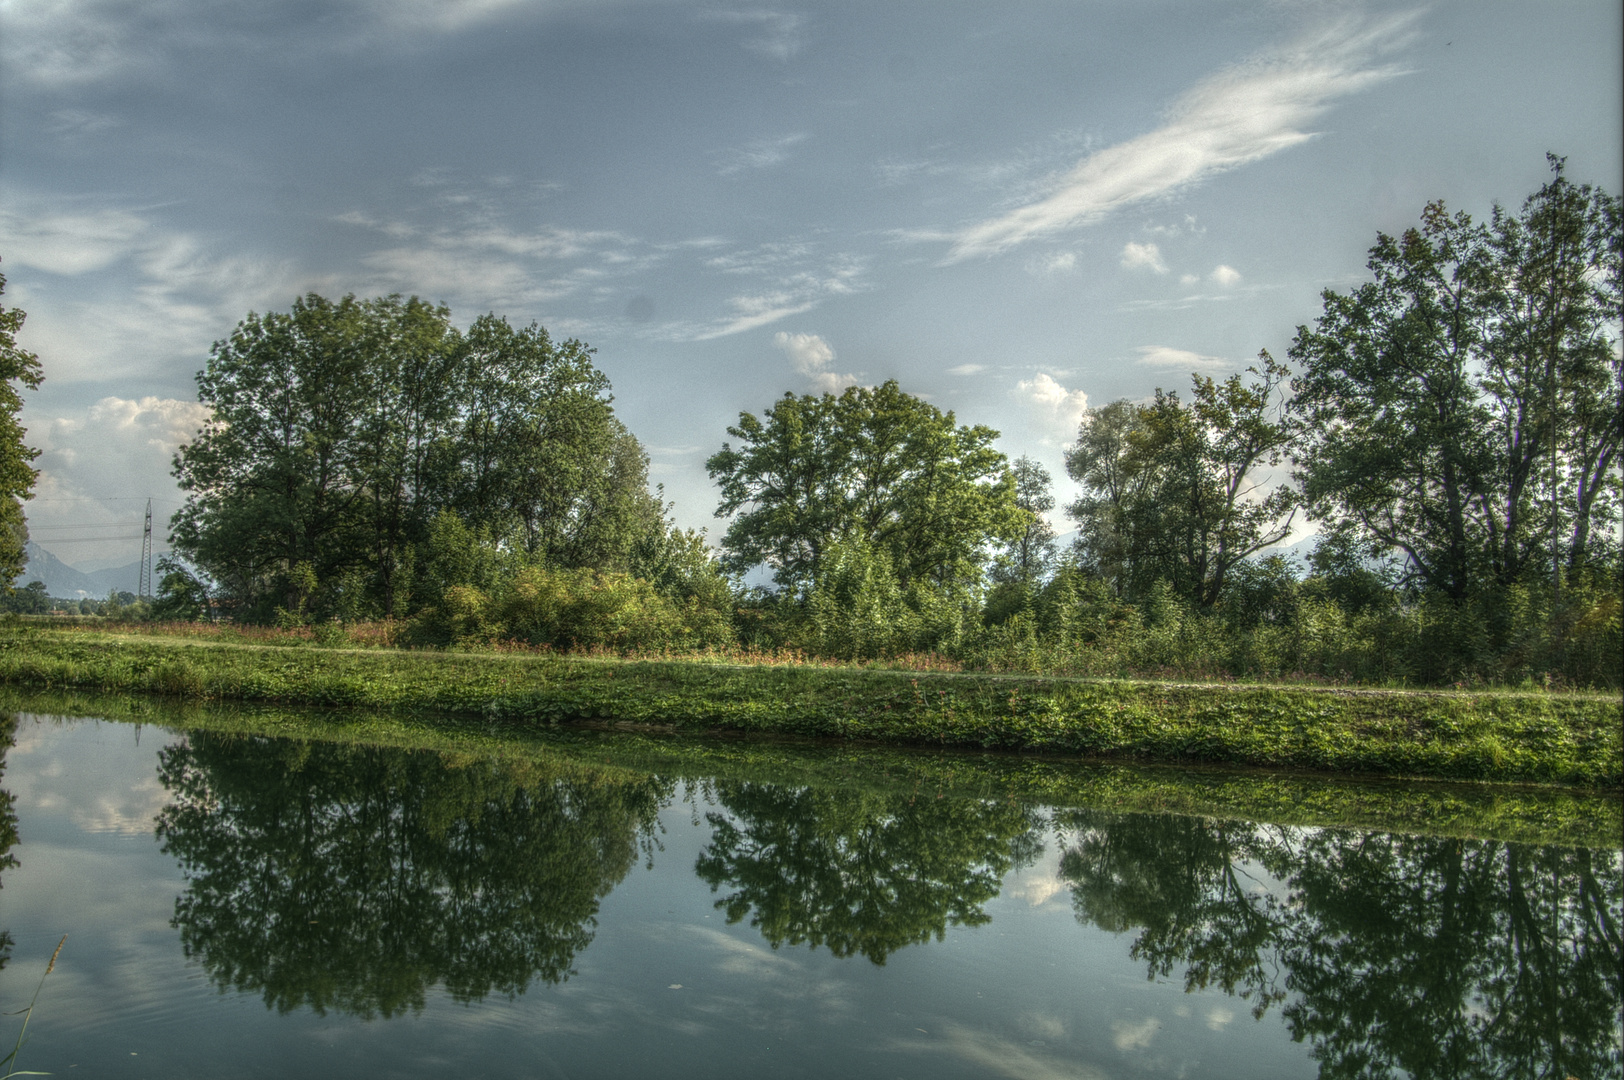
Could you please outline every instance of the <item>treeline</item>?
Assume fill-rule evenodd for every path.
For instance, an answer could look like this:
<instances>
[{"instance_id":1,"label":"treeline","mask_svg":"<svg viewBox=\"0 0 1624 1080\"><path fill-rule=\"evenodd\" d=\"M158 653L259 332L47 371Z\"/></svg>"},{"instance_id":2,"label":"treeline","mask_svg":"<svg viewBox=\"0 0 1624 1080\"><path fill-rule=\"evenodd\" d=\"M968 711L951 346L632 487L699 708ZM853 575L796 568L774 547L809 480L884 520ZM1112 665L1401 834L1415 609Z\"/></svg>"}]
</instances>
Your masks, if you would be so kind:
<instances>
[{"instance_id":1,"label":"treeline","mask_svg":"<svg viewBox=\"0 0 1624 1080\"><path fill-rule=\"evenodd\" d=\"M198 617L207 607L241 621L298 624L398 619L410 644L445 645L498 641L635 650L770 648L851 660L934 652L954 664L1096 674L1307 675L1368 680L1620 683L1621 627L1621 238L1619 197L1568 182L1555 158L1552 179L1514 212L1497 207L1487 223L1430 204L1419 226L1370 249L1370 281L1345 295L1328 290L1316 324L1300 327L1284 364L1264 352L1249 373L1089 410L1065 461L1084 494L1066 508L1079 538L1061 551L1047 517L1056 507L1049 475L1032 460L1007 461L990 428L965 425L894 384L782 398L758 415L746 412L708 463L727 525L714 554L701 534L676 530L647 482L647 454L614 414L609 384L586 346L487 314L459 332L446 309L411 299L302 298L288 314L252 315L214 349L197 385L213 419L174 460L188 502L171 524L179 562L165 566L155 616ZM1301 514L1317 523L1322 538L1307 566L1268 556Z\"/></svg>"},{"instance_id":2,"label":"treeline","mask_svg":"<svg viewBox=\"0 0 1624 1080\"><path fill-rule=\"evenodd\" d=\"M151 604L128 591L112 590L105 599L49 597L45 583L34 579L25 586L0 595L0 612L15 614L39 614L89 615L120 619L143 619L150 616Z\"/></svg>"}]
</instances>

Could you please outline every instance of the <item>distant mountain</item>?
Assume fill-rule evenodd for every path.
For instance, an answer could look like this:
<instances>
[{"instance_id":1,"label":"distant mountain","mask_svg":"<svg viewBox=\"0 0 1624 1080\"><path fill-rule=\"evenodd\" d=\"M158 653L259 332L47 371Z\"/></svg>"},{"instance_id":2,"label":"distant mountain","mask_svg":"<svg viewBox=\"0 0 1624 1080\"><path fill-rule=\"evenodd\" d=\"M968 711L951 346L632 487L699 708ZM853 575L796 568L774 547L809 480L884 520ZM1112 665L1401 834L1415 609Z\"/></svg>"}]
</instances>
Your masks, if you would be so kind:
<instances>
[{"instance_id":1,"label":"distant mountain","mask_svg":"<svg viewBox=\"0 0 1624 1080\"><path fill-rule=\"evenodd\" d=\"M122 566L86 572L67 564L35 542L31 541L26 545L27 561L24 571L15 582L19 588L36 579L45 583L48 596L70 599L87 598L102 599L115 590L135 593L138 589L141 563L138 559ZM155 553L154 564L159 556Z\"/></svg>"}]
</instances>

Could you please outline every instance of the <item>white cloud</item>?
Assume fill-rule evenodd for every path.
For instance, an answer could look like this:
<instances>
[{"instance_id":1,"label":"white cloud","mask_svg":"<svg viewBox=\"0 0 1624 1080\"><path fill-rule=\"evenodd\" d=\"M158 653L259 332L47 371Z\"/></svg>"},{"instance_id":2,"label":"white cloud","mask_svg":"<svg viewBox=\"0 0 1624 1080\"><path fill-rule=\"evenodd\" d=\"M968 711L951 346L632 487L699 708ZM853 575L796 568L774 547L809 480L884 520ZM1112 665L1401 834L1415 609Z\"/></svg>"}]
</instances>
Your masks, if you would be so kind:
<instances>
[{"instance_id":1,"label":"white cloud","mask_svg":"<svg viewBox=\"0 0 1624 1080\"><path fill-rule=\"evenodd\" d=\"M1008 1077L1014 1080L1103 1080L1105 1074L1091 1066L1069 1059L1062 1059L1029 1045L1021 1045L995 1035L948 1024L942 1034L947 1050L978 1066L986 1075ZM907 1050L938 1049L939 1043L922 1041L905 1045Z\"/></svg>"},{"instance_id":2,"label":"white cloud","mask_svg":"<svg viewBox=\"0 0 1624 1080\"><path fill-rule=\"evenodd\" d=\"M1240 282L1242 275L1234 269L1226 265L1219 265L1209 275L1212 281L1224 287L1232 287Z\"/></svg>"},{"instance_id":3,"label":"white cloud","mask_svg":"<svg viewBox=\"0 0 1624 1080\"><path fill-rule=\"evenodd\" d=\"M757 170L773 167L787 160L791 149L809 138L806 133L795 133L777 138L756 140L741 147L729 149L722 154L717 170L719 175L728 176L747 170Z\"/></svg>"},{"instance_id":4,"label":"white cloud","mask_svg":"<svg viewBox=\"0 0 1624 1080\"><path fill-rule=\"evenodd\" d=\"M1377 63L1379 57L1407 43L1418 13L1409 12L1378 19L1343 18L1286 47L1219 72L1197 84L1172 105L1167 123L1152 132L1093 153L1076 164L1046 197L960 231L947 260L996 253L1036 238L1095 221L1127 205L1172 193L1207 178L1307 141L1315 134L1307 128L1337 100L1400 74L1397 66Z\"/></svg>"},{"instance_id":5,"label":"white cloud","mask_svg":"<svg viewBox=\"0 0 1624 1080\"><path fill-rule=\"evenodd\" d=\"M1124 247L1121 256L1121 266L1130 270L1145 269L1160 275L1168 273L1168 269L1156 243L1141 244L1130 240Z\"/></svg>"},{"instance_id":6,"label":"white cloud","mask_svg":"<svg viewBox=\"0 0 1624 1080\"><path fill-rule=\"evenodd\" d=\"M1076 253L1070 252L1059 252L1049 254L1033 261L1028 267L1032 272L1042 275L1052 275L1071 272L1076 269L1077 261Z\"/></svg>"},{"instance_id":7,"label":"white cloud","mask_svg":"<svg viewBox=\"0 0 1624 1080\"><path fill-rule=\"evenodd\" d=\"M1135 351L1139 354L1138 363L1145 366L1193 371L1204 369L1227 369L1234 366L1231 361L1219 357L1200 354L1194 352L1161 345L1139 346Z\"/></svg>"},{"instance_id":8,"label":"white cloud","mask_svg":"<svg viewBox=\"0 0 1624 1080\"><path fill-rule=\"evenodd\" d=\"M136 214L117 208L76 208L70 203L53 205L47 200L8 200L0 209L0 232L7 240L5 256L8 263L68 276L99 270L137 251L149 224Z\"/></svg>"},{"instance_id":9,"label":"white cloud","mask_svg":"<svg viewBox=\"0 0 1624 1080\"><path fill-rule=\"evenodd\" d=\"M856 375L836 373L833 369L835 354L831 346L818 335L805 333L790 334L780 331L774 335L773 344L787 355L794 369L810 383L815 393L836 393L848 386L856 385L859 381Z\"/></svg>"},{"instance_id":10,"label":"white cloud","mask_svg":"<svg viewBox=\"0 0 1624 1080\"><path fill-rule=\"evenodd\" d=\"M1161 1023L1152 1017L1135 1022L1116 1021L1112 1023L1113 1043L1118 1050L1125 1052L1142 1049L1148 1047Z\"/></svg>"},{"instance_id":11,"label":"white cloud","mask_svg":"<svg viewBox=\"0 0 1624 1080\"><path fill-rule=\"evenodd\" d=\"M1192 274L1183 274L1180 278L1180 283L1187 286L1197 283L1200 279L1198 275Z\"/></svg>"},{"instance_id":12,"label":"white cloud","mask_svg":"<svg viewBox=\"0 0 1624 1080\"><path fill-rule=\"evenodd\" d=\"M1044 426L1067 439L1074 437L1079 423L1088 406L1088 399L1085 392L1066 388L1047 373L1039 373L1034 379L1018 381L1014 392L1016 397L1026 402L1041 418Z\"/></svg>"},{"instance_id":13,"label":"white cloud","mask_svg":"<svg viewBox=\"0 0 1624 1080\"><path fill-rule=\"evenodd\" d=\"M109 557L133 561L136 555L129 541L96 542L90 538L140 531L142 499L154 497L155 529L161 542L169 516L182 500L171 477L172 457L180 446L192 440L210 415L206 407L192 400L150 397L135 399L108 396L80 411L37 419L25 410L26 442L40 450L35 497L24 505L33 540L71 564Z\"/></svg>"},{"instance_id":14,"label":"white cloud","mask_svg":"<svg viewBox=\"0 0 1624 1080\"><path fill-rule=\"evenodd\" d=\"M965 363L949 369L947 373L962 376L966 376L976 374L986 370L986 365L971 363Z\"/></svg>"},{"instance_id":15,"label":"white cloud","mask_svg":"<svg viewBox=\"0 0 1624 1080\"><path fill-rule=\"evenodd\" d=\"M810 259L810 247L799 244L774 244L736 255L719 256L706 261L705 266L733 274L761 276L768 279L761 291L734 296L727 303L734 313L710 324L667 326L667 333L680 340L706 341L750 330L811 310L828 297L862 291L866 262L851 255L836 255L818 270L795 270Z\"/></svg>"}]
</instances>

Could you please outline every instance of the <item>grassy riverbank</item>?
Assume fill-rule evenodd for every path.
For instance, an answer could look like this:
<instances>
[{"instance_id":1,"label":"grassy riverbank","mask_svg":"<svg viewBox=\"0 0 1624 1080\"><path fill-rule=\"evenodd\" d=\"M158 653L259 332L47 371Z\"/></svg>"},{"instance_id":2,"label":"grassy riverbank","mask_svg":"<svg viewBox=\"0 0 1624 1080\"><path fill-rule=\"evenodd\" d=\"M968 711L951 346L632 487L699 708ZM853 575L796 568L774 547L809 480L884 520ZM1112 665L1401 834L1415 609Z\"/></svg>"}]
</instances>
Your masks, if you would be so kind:
<instances>
[{"instance_id":1,"label":"grassy riverbank","mask_svg":"<svg viewBox=\"0 0 1624 1080\"><path fill-rule=\"evenodd\" d=\"M437 753L455 761L543 762L589 781L652 774L701 783L741 781L844 791L890 792L916 799L1016 800L1056 807L1223 818L1286 825L1361 829L1528 843L1617 848L1624 833L1624 804L1614 794L1566 786L1436 782L1413 783L1261 770L1090 762L970 750L924 750L782 739L699 737L567 725L493 724L483 720L430 718L364 709L317 709L267 705L181 702L144 695L0 688L0 712L48 717L87 717L254 739L267 737Z\"/></svg>"},{"instance_id":2,"label":"grassy riverbank","mask_svg":"<svg viewBox=\"0 0 1624 1080\"><path fill-rule=\"evenodd\" d=\"M1624 709L1616 695L1583 694L1402 692L1245 685L1197 685L783 666L765 667L478 653L436 653L277 647L23 628L0 633L0 682L16 686L157 694L185 700L361 707L395 713L453 715L516 724L604 721L688 731L732 731L924 745L1040 751L1119 761L1217 764L1390 776L1575 784L1616 790L1624 782Z\"/></svg>"}]
</instances>

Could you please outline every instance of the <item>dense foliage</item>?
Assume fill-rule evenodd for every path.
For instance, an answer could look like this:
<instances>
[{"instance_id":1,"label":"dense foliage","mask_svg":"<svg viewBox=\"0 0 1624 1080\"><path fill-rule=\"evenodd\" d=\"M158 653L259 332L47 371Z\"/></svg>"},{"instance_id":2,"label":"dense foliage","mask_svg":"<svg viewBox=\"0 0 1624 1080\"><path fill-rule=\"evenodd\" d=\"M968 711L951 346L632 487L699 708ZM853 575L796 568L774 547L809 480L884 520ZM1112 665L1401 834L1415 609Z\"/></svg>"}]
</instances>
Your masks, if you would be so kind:
<instances>
[{"instance_id":1,"label":"dense foliage","mask_svg":"<svg viewBox=\"0 0 1624 1080\"><path fill-rule=\"evenodd\" d=\"M1429 204L1419 226L1371 247L1371 281L1346 294L1327 290L1321 317L1298 331L1285 365L1264 351L1248 372L1088 409L1065 463L1082 494L1064 508L1078 529L1068 550L1056 550L1051 476L1032 459L1007 460L989 428L963 424L891 382L822 395L786 395L758 414L745 412L707 464L727 526L714 553L701 533L675 531L646 481L646 455L614 415L607 381L584 346L486 314L460 332L446 310L413 299L302 298L290 312L248 317L198 376L212 421L175 459L189 501L173 523L177 559L162 565L159 594L125 613L315 626L321 635L368 618L397 619L392 641L445 647L501 642L634 653L753 649L856 662L930 656L947 666L1085 675L1285 676L1411 684L1533 683L1615 687L1624 683L1624 511L1620 205L1618 197L1569 182L1556 158L1551 179L1516 211L1496 207L1487 223ZM1319 526L1319 546L1307 560L1270 556L1302 514ZM52 606L32 593L11 601L20 612Z\"/></svg>"},{"instance_id":2,"label":"dense foliage","mask_svg":"<svg viewBox=\"0 0 1624 1080\"><path fill-rule=\"evenodd\" d=\"M1306 424L1298 449L1305 500L1319 520L1374 552L1402 552L1404 573L1422 587L1462 602L1478 591L1618 566L1621 496L1618 457L1624 426L1618 323L1624 294L1624 241L1618 197L1566 181L1561 160L1552 159L1554 177L1513 214L1497 207L1486 225L1432 202L1417 227L1396 238L1381 234L1369 255L1373 280L1347 295L1325 291L1323 314L1314 328L1300 328L1290 356L1302 369L1293 387Z\"/></svg>"},{"instance_id":3,"label":"dense foliage","mask_svg":"<svg viewBox=\"0 0 1624 1080\"><path fill-rule=\"evenodd\" d=\"M740 445L726 444L706 465L723 492L717 515L733 518L722 541L725 567L737 572L765 564L780 587L800 597L814 588L834 546L858 541L888 563L902 589L916 584L946 593L979 584L992 542L1013 539L1028 520L1015 504L1015 487L1003 455L991 447L998 433L983 426L958 426L953 418L889 381L877 388L850 387L840 395L786 395L760 417L745 412L728 432Z\"/></svg>"},{"instance_id":4,"label":"dense foliage","mask_svg":"<svg viewBox=\"0 0 1624 1080\"><path fill-rule=\"evenodd\" d=\"M37 472L30 464L39 453L23 443L25 432L20 422L21 388L37 389L44 378L38 357L17 344L16 335L25 322L26 312L0 304L0 581L8 590L25 565L27 533L21 501L30 497ZM4 294L6 277L0 273L0 297Z\"/></svg>"},{"instance_id":5,"label":"dense foliage","mask_svg":"<svg viewBox=\"0 0 1624 1080\"><path fill-rule=\"evenodd\" d=\"M250 315L214 352L198 378L199 400L212 410L207 427L175 456L175 475L190 498L173 521L173 547L215 584L217 593L240 617L404 615L417 611L424 550L438 515L451 514L474 535L540 566L627 569L633 548L664 528L660 505L647 489L645 452L613 414L608 382L579 341L556 343L538 326L516 329L494 315L481 316L465 333L453 327L447 309L396 296L364 301L309 295L284 314Z\"/></svg>"}]
</instances>

